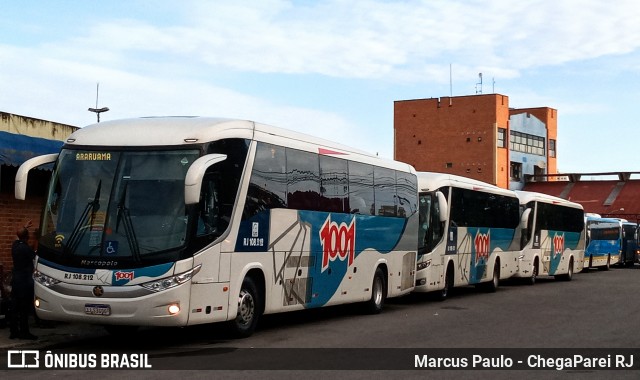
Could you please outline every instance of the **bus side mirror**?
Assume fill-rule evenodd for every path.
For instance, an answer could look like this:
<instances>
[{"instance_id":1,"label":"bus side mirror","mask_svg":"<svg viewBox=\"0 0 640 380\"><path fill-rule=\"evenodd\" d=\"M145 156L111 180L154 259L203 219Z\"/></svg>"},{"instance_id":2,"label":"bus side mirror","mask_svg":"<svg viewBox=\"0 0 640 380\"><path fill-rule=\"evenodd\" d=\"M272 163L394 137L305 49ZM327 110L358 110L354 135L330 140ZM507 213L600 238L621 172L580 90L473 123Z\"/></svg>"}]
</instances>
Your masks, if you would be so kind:
<instances>
[{"instance_id":1,"label":"bus side mirror","mask_svg":"<svg viewBox=\"0 0 640 380\"><path fill-rule=\"evenodd\" d=\"M443 193L437 190L436 195L437 199L439 208L439 218L440 222L446 222L449 213L448 210L448 204L446 199Z\"/></svg>"},{"instance_id":2,"label":"bus side mirror","mask_svg":"<svg viewBox=\"0 0 640 380\"><path fill-rule=\"evenodd\" d=\"M213 165L226 160L227 155L221 154L210 154L201 157L194 161L187 171L185 178L185 205L198 204L200 200L200 194L202 185L202 181L205 173L208 168Z\"/></svg>"},{"instance_id":3,"label":"bus side mirror","mask_svg":"<svg viewBox=\"0 0 640 380\"><path fill-rule=\"evenodd\" d=\"M32 158L24 162L19 168L16 174L14 190L15 194L15 198L19 200L25 200L26 196L26 192L28 175L29 171L34 168L43 165L55 162L58 156L58 153L53 153Z\"/></svg>"},{"instance_id":4,"label":"bus side mirror","mask_svg":"<svg viewBox=\"0 0 640 380\"><path fill-rule=\"evenodd\" d=\"M521 217L520 224L521 228L524 229L528 229L529 217L531 212L531 208L527 208L523 213Z\"/></svg>"}]
</instances>

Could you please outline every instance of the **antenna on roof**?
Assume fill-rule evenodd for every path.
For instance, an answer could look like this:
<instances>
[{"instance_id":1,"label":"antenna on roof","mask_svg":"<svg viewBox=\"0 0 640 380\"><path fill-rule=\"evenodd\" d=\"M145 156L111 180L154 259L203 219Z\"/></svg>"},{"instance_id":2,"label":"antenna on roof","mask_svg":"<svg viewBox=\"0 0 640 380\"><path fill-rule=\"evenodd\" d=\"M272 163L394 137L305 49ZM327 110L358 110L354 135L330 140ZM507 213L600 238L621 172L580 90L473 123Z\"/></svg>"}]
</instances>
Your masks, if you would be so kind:
<instances>
[{"instance_id":1,"label":"antenna on roof","mask_svg":"<svg viewBox=\"0 0 640 380\"><path fill-rule=\"evenodd\" d=\"M482 82L483 84L482 77L482 73L479 73L479 81L480 82L476 83L476 94L482 94Z\"/></svg>"},{"instance_id":2,"label":"antenna on roof","mask_svg":"<svg viewBox=\"0 0 640 380\"><path fill-rule=\"evenodd\" d=\"M94 108L88 108L88 111L96 113L97 117L97 121L99 124L100 120L100 113L109 111L109 108L107 107L98 108L99 87L99 83L98 81L96 88L96 107Z\"/></svg>"}]
</instances>

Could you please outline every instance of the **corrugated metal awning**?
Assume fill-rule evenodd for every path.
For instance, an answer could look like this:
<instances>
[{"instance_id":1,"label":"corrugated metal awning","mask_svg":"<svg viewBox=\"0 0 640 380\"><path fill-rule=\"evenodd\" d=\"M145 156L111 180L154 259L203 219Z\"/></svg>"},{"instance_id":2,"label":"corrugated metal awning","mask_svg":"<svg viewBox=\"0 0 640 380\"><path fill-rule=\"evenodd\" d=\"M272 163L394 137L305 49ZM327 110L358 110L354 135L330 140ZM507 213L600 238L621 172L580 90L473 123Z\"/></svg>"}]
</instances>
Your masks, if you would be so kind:
<instances>
[{"instance_id":1,"label":"corrugated metal awning","mask_svg":"<svg viewBox=\"0 0 640 380\"><path fill-rule=\"evenodd\" d=\"M63 144L62 141L26 136L0 131L0 164L10 166L19 166L27 160L34 157L46 154L55 153L59 152Z\"/></svg>"}]
</instances>

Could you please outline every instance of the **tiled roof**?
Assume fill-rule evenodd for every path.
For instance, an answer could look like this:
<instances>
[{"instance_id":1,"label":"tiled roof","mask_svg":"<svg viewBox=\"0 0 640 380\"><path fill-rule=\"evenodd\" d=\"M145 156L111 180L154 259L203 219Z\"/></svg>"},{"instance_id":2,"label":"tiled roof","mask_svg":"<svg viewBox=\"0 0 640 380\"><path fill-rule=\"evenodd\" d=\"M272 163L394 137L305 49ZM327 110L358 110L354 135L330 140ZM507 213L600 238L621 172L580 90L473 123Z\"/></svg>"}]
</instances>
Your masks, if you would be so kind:
<instances>
[{"instance_id":1,"label":"tiled roof","mask_svg":"<svg viewBox=\"0 0 640 380\"><path fill-rule=\"evenodd\" d=\"M564 181L532 182L525 185L524 190L538 192L556 196L581 204L584 208L585 212L596 213L606 216L610 216L624 218L636 222L640 217L640 180L629 180L625 181L611 180L595 180L591 181L582 181L572 182Z\"/></svg>"}]
</instances>

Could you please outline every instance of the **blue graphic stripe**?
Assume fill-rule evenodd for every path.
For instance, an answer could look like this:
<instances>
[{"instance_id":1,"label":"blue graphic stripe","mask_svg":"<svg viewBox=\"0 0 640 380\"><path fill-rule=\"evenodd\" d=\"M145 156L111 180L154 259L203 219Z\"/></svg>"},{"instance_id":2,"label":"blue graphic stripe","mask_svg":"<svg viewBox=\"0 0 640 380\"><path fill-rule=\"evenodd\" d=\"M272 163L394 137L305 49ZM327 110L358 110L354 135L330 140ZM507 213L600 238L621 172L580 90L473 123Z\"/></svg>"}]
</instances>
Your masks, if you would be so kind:
<instances>
[{"instance_id":1,"label":"blue graphic stripe","mask_svg":"<svg viewBox=\"0 0 640 380\"><path fill-rule=\"evenodd\" d=\"M310 308L322 306L328 302L338 290L340 284L349 270L348 258L335 260L328 263L329 268L323 268L324 250L321 240L321 230L327 220L338 225L344 224L348 226L354 223L355 228L354 259L367 249L371 249L383 254L391 252L396 248L406 228L406 219L400 218L372 216L345 214L332 214L320 212L299 211L300 220L311 225L311 244L310 261L315 264L309 268L309 276L312 280L312 288L310 300L305 306Z\"/></svg>"},{"instance_id":2,"label":"blue graphic stripe","mask_svg":"<svg viewBox=\"0 0 640 380\"><path fill-rule=\"evenodd\" d=\"M585 251L585 255L594 256L605 256L610 254L617 255L620 249L620 240L592 240Z\"/></svg>"}]
</instances>

